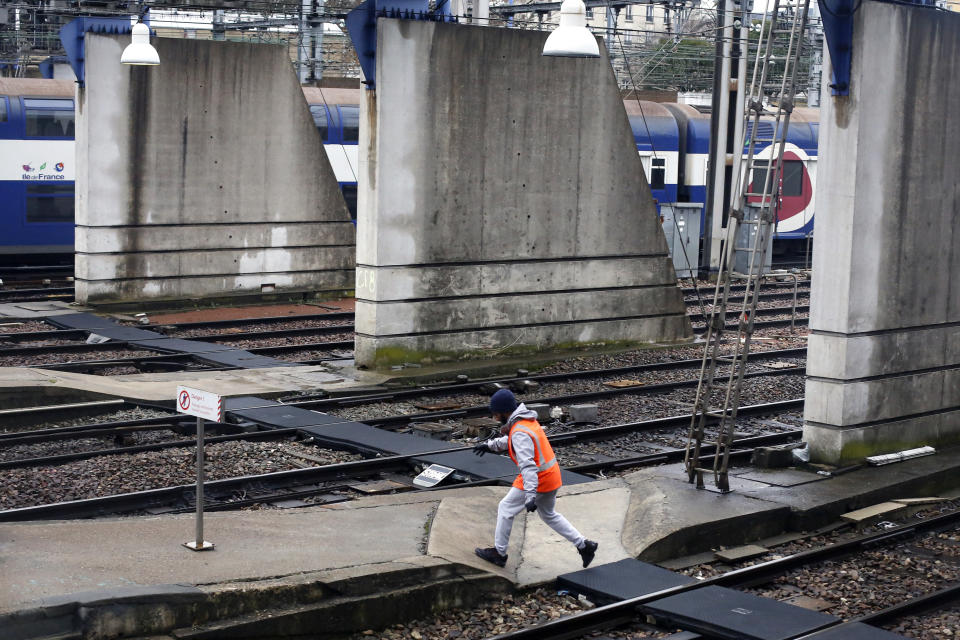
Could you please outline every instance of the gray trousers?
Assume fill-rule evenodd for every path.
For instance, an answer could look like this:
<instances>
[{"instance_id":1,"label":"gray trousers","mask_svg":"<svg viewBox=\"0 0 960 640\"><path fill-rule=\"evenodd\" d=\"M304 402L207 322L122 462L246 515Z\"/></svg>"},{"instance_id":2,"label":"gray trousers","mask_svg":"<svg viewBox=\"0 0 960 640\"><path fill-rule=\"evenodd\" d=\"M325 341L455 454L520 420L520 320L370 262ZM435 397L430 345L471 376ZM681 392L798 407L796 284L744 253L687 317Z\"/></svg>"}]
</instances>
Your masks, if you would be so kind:
<instances>
[{"instance_id":1,"label":"gray trousers","mask_svg":"<svg viewBox=\"0 0 960 640\"><path fill-rule=\"evenodd\" d=\"M526 493L512 486L508 493L499 503L496 529L495 534L495 547L501 555L506 555L514 517L525 509ZM536 493L537 515L552 529L579 548L583 543L585 539L566 519L563 515L555 511L556 498L557 490L546 493Z\"/></svg>"}]
</instances>

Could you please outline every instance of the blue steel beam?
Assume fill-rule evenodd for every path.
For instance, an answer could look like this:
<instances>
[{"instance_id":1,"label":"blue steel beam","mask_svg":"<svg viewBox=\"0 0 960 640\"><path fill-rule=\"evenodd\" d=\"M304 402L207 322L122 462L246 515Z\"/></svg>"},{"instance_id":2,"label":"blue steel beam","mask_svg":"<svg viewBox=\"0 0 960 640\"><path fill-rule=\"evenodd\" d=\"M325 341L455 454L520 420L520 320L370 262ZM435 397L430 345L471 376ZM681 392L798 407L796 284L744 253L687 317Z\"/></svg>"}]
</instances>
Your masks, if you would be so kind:
<instances>
[{"instance_id":1,"label":"blue steel beam","mask_svg":"<svg viewBox=\"0 0 960 640\"><path fill-rule=\"evenodd\" d=\"M832 95L849 96L849 87L854 24L854 13L862 0L818 0L826 40L832 67L831 83Z\"/></svg>"},{"instance_id":2,"label":"blue steel beam","mask_svg":"<svg viewBox=\"0 0 960 640\"><path fill-rule=\"evenodd\" d=\"M80 16L63 26L60 30L60 38L72 68L77 78L78 85L83 88L85 79L85 33L128 34L132 31L131 16L115 17L104 17ZM149 26L149 12L143 16L143 22Z\"/></svg>"},{"instance_id":3,"label":"blue steel beam","mask_svg":"<svg viewBox=\"0 0 960 640\"><path fill-rule=\"evenodd\" d=\"M376 20L381 17L431 21L457 21L450 13L450 6L448 0L439 0L435 9L429 10L428 0L366 0L347 14L346 25L348 33L357 55L365 79L364 83L368 89L375 89L376 49Z\"/></svg>"},{"instance_id":4,"label":"blue steel beam","mask_svg":"<svg viewBox=\"0 0 960 640\"><path fill-rule=\"evenodd\" d=\"M864 0L818 0L825 37L832 65L831 85L832 95L849 96L849 88L854 26L854 16ZM910 4L929 9L937 9L936 0L896 0L900 4Z\"/></svg>"}]
</instances>

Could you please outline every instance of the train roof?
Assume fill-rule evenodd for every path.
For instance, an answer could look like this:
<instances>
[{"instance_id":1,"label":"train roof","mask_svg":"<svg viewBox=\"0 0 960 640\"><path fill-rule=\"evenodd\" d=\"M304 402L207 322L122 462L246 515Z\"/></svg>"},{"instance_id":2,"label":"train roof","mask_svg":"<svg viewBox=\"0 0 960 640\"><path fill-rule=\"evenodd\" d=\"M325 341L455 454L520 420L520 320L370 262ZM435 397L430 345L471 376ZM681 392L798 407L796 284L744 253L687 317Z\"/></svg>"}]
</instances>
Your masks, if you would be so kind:
<instances>
[{"instance_id":1,"label":"train roof","mask_svg":"<svg viewBox=\"0 0 960 640\"><path fill-rule=\"evenodd\" d=\"M75 83L70 80L36 79L24 78L0 78L0 94L11 96L48 97L73 98L75 93Z\"/></svg>"},{"instance_id":2,"label":"train roof","mask_svg":"<svg viewBox=\"0 0 960 640\"><path fill-rule=\"evenodd\" d=\"M679 132L676 121L669 110L661 103L647 101L625 100L624 105L638 149L642 151L679 151Z\"/></svg>"}]
</instances>

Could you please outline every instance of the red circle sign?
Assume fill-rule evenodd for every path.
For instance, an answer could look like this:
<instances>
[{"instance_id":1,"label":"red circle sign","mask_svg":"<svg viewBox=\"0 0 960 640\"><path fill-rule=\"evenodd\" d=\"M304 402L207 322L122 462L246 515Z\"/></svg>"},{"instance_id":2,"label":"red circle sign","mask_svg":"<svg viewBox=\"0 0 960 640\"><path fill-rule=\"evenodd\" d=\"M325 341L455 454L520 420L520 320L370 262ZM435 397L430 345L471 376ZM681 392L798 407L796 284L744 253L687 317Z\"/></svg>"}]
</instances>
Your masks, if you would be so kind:
<instances>
[{"instance_id":1,"label":"red circle sign","mask_svg":"<svg viewBox=\"0 0 960 640\"><path fill-rule=\"evenodd\" d=\"M181 409L185 411L190 408L190 400L189 391L183 390L179 395L178 401Z\"/></svg>"}]
</instances>

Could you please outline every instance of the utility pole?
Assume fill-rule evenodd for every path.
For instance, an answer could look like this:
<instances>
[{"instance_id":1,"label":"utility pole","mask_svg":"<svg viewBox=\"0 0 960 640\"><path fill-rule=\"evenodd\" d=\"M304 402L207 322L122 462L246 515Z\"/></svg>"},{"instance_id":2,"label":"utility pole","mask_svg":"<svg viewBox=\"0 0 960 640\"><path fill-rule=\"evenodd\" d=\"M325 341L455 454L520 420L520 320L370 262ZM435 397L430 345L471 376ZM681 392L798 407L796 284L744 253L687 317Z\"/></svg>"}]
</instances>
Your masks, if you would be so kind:
<instances>
[{"instance_id":1,"label":"utility pole","mask_svg":"<svg viewBox=\"0 0 960 640\"><path fill-rule=\"evenodd\" d=\"M732 201L735 178L739 172L742 149L735 149L738 140L743 140L742 134L748 54L747 37L748 30L747 19L752 0L717 0L718 22L716 30L714 84L712 107L710 155L708 163L706 217L703 249L700 270L703 275L715 274L719 268L727 218Z\"/></svg>"}]
</instances>

